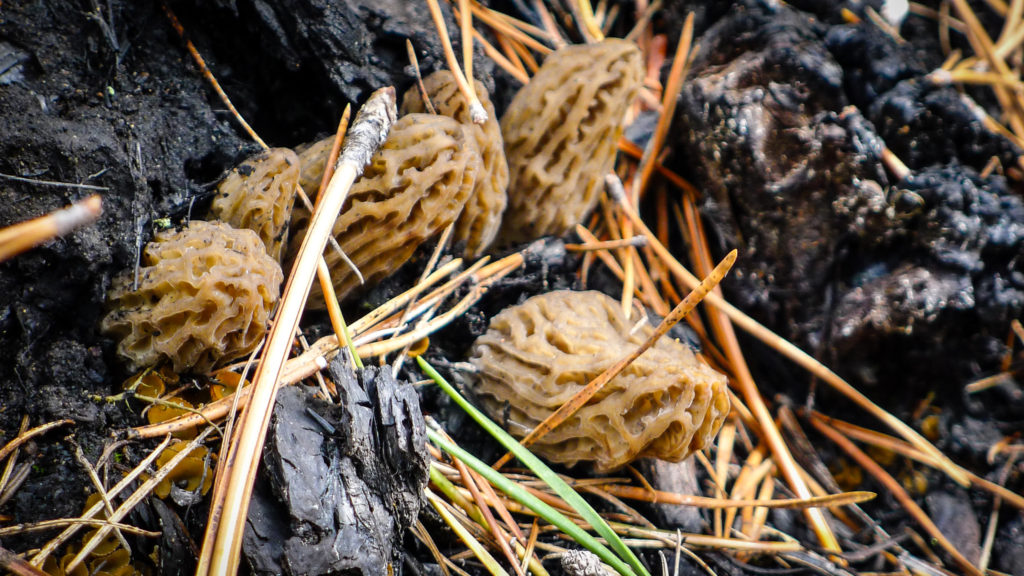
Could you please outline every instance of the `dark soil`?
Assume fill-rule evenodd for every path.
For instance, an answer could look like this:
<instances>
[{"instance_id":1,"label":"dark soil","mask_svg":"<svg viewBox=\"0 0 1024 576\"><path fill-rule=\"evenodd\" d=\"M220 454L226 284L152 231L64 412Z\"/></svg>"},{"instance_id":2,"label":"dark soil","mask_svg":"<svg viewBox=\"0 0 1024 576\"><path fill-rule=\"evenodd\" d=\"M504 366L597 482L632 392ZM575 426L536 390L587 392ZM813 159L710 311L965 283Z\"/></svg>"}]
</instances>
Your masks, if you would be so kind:
<instances>
[{"instance_id":1,"label":"dark soil","mask_svg":"<svg viewBox=\"0 0 1024 576\"><path fill-rule=\"evenodd\" d=\"M700 50L673 121L671 166L703 190L702 206L717 254L739 246L741 259L725 287L730 300L812 353L903 419L930 393L935 393L940 446L984 474L991 471L984 454L994 441L1023 430L1024 390L1013 380L974 396L962 393L964 383L998 371L1011 321L1024 313L1024 207L1017 163L1021 151L980 126L957 89L930 87L921 78L941 62L932 23L911 16L902 31L911 42L900 46L869 24L844 25L833 2L791 2L800 10L763 2L670 2L655 21L674 45L683 14L696 7ZM76 185L100 187L105 212L98 223L0 265L0 445L15 436L25 414L33 425L66 417L75 422L32 443L32 474L0 512L22 522L79 515L90 485L64 436L72 434L92 461L116 431L140 423L133 409L88 398L114 393L127 375L98 327L112 275L133 267L158 218L198 217L218 176L257 149L210 89L157 3L116 0L9 0L0 5L0 227L40 215L96 192ZM424 3L399 0L183 0L169 3L241 113L271 146L294 146L333 130L345 103L357 104L379 86L394 85L401 94L411 83L404 40L411 39L425 74L445 65ZM557 240L535 245L525 270L514 275L432 342L430 360L441 367L463 360L466 348L498 309L540 291L578 285L574 261ZM936 474L928 512L974 551L992 503L987 498L945 488ZM752 341L746 344L760 384L801 404L809 391L806 375ZM135 520L165 528L164 550L188 551L206 514L159 503ZM1024 528L1016 511L1004 510L993 566L1010 574L1024 570ZM518 86L478 51L474 70L493 95L499 114ZM880 162L884 144L914 171L900 182ZM416 273L407 271L357 304L357 311L403 287ZM44 535L4 540L3 546L21 552L46 540ZM978 176L993 155L1007 175ZM794 516L779 512L772 522L795 533ZM818 401L842 414L843 402L823 392ZM596 273L591 285L614 292L619 286ZM979 106L993 106L983 90L971 91ZM497 6L512 13L530 3L511 1ZM908 522L901 513L884 521L895 527ZM429 394L425 405L441 409L446 403ZM124 456L136 461L144 449L128 447ZM651 130L647 125L629 132L642 140ZM1006 480L1019 490L1020 474L1015 469Z\"/></svg>"}]
</instances>

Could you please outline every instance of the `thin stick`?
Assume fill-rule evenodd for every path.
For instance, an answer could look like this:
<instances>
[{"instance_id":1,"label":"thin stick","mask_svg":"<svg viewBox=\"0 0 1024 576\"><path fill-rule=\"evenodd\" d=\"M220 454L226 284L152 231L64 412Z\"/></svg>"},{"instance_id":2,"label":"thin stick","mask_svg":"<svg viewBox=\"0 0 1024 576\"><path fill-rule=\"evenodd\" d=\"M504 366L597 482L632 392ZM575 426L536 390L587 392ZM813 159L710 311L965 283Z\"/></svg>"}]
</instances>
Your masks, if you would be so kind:
<instances>
[{"instance_id":1,"label":"thin stick","mask_svg":"<svg viewBox=\"0 0 1024 576\"><path fill-rule=\"evenodd\" d=\"M19 448L15 446L9 453L11 455L6 464L3 472L0 476L0 506L6 501L4 496L19 454ZM21 423L18 434L18 438L27 432L30 421L28 414L24 414Z\"/></svg>"},{"instance_id":2,"label":"thin stick","mask_svg":"<svg viewBox=\"0 0 1024 576\"><path fill-rule=\"evenodd\" d=\"M737 252L734 250L728 254L704 280L681 302L671 312L645 341L631 353L608 368L595 378L568 401L537 425L520 443L526 447L552 430L584 405L613 378L652 346L677 323L685 317L725 276L736 260ZM510 452L493 465L495 469L499 469L513 457Z\"/></svg>"},{"instance_id":3,"label":"thin stick","mask_svg":"<svg viewBox=\"0 0 1024 576\"><path fill-rule=\"evenodd\" d=\"M0 451L0 463L12 452L20 446L32 438L45 433L57 427L65 425L74 424L75 421L67 419L46 423L21 434L16 438L7 443Z\"/></svg>"},{"instance_id":4,"label":"thin stick","mask_svg":"<svg viewBox=\"0 0 1024 576\"><path fill-rule=\"evenodd\" d=\"M606 492L623 498L645 502L716 509L735 509L754 506L776 509L802 509L818 507L830 507L854 504L874 499L877 494L866 491L856 491L815 497L769 500L757 499L734 499L707 497L646 489L641 487L612 484L602 487Z\"/></svg>"},{"instance_id":5,"label":"thin stick","mask_svg":"<svg viewBox=\"0 0 1024 576\"><path fill-rule=\"evenodd\" d=\"M668 79L662 98L662 111L653 135L645 149L633 182L633 189L638 199L645 191L655 167L654 160L660 153L669 129L688 64L691 58L691 50L694 22L694 15L691 11L687 17L678 43Z\"/></svg>"},{"instance_id":6,"label":"thin stick","mask_svg":"<svg viewBox=\"0 0 1024 576\"><path fill-rule=\"evenodd\" d=\"M476 95L475 90L459 66L455 56L441 10L437 0L427 0L428 7L443 47L447 63L456 81L457 86L468 104L471 120L476 124L484 124L487 120L487 113ZM462 43L471 42L472 35L468 35L469 39L463 37Z\"/></svg>"},{"instance_id":7,"label":"thin stick","mask_svg":"<svg viewBox=\"0 0 1024 576\"><path fill-rule=\"evenodd\" d=\"M838 446L852 458L866 471L876 478L900 503L923 529L945 550L964 571L972 576L984 576L984 574L956 549L954 545L950 543L934 523L913 499L908 495L899 482L886 472L882 467L847 438L818 418L813 418L809 421L817 430Z\"/></svg>"},{"instance_id":8,"label":"thin stick","mask_svg":"<svg viewBox=\"0 0 1024 576\"><path fill-rule=\"evenodd\" d=\"M130 512L144 499L150 495L154 488L194 450L206 439L214 429L211 427L206 429L177 453L154 474L139 486L117 509L108 519L109 523L98 528L87 542L84 542L81 549L65 568L66 572L72 573L104 539L114 527L114 523L119 521Z\"/></svg>"},{"instance_id":9,"label":"thin stick","mask_svg":"<svg viewBox=\"0 0 1024 576\"><path fill-rule=\"evenodd\" d=\"M11 525L0 528L0 538L14 535L55 529L73 525L102 527L107 526L115 530L152 538L161 537L161 532L145 530L134 526L102 519L82 518L61 518L26 524Z\"/></svg>"},{"instance_id":10,"label":"thin stick","mask_svg":"<svg viewBox=\"0 0 1024 576\"><path fill-rule=\"evenodd\" d=\"M474 86L473 77L473 47L474 37L472 33L473 28L472 23L472 12L469 8L469 0L458 0L459 9L460 29L462 44L464 74L467 80L467 86L471 99L467 100L470 104L471 118L475 124L483 124L486 120L486 111L481 120L474 116L473 102L479 102L479 98Z\"/></svg>"},{"instance_id":11,"label":"thin stick","mask_svg":"<svg viewBox=\"0 0 1024 576\"><path fill-rule=\"evenodd\" d=\"M417 87L426 110L431 114L437 114L424 84L418 61L413 44L409 39L406 39L406 44L407 54L414 71L417 82Z\"/></svg>"},{"instance_id":12,"label":"thin stick","mask_svg":"<svg viewBox=\"0 0 1024 576\"><path fill-rule=\"evenodd\" d=\"M334 223L335 216L340 210L353 183L384 139L396 116L394 88L388 87L376 91L359 111L347 138L333 178L318 203L282 296L275 322L267 339L267 345L254 377L249 407L243 414L233 442L234 447L229 458L218 470L218 476L225 479L223 494L217 494L211 501L210 519L197 571L199 575L234 574L238 568L243 530L259 460L284 364L320 258Z\"/></svg>"},{"instance_id":13,"label":"thin stick","mask_svg":"<svg viewBox=\"0 0 1024 576\"><path fill-rule=\"evenodd\" d=\"M108 496L113 498L133 483L158 457L171 442L172 437L168 434L163 441L137 466L120 481L108 491ZM59 535L45 545L31 560L31 564L36 567L41 567L49 556L60 546L78 531L81 525L71 525ZM104 508L103 502L96 502L82 514L81 519L87 519L91 518Z\"/></svg>"},{"instance_id":14,"label":"thin stick","mask_svg":"<svg viewBox=\"0 0 1024 576\"><path fill-rule=\"evenodd\" d=\"M508 574L475 538L470 532L447 508L447 504L428 489L425 493L428 500L445 522L458 536L477 558L493 576L508 576Z\"/></svg>"},{"instance_id":15,"label":"thin stick","mask_svg":"<svg viewBox=\"0 0 1024 576\"><path fill-rule=\"evenodd\" d=\"M268 148L267 144L263 141L239 113L216 79L208 68L204 60L190 39L186 37L184 29L174 13L167 4L163 3L164 11L175 31L184 42L193 59L199 68L202 75L211 85L219 97L248 135L264 149Z\"/></svg>"},{"instance_id":16,"label":"thin stick","mask_svg":"<svg viewBox=\"0 0 1024 576\"><path fill-rule=\"evenodd\" d=\"M565 244L565 250L572 252L582 252L602 250L608 250L626 247L638 247L646 245L647 241L646 237L642 236L631 236L633 237L622 239L591 242L580 244Z\"/></svg>"},{"instance_id":17,"label":"thin stick","mask_svg":"<svg viewBox=\"0 0 1024 576\"><path fill-rule=\"evenodd\" d=\"M80 445L72 441L75 451L75 457L85 469L99 496L104 505L108 518L112 518L115 512L106 490L95 469L85 456ZM115 528L115 534L121 545L124 549L131 553L131 548L124 536L119 528Z\"/></svg>"},{"instance_id":18,"label":"thin stick","mask_svg":"<svg viewBox=\"0 0 1024 576\"><path fill-rule=\"evenodd\" d=\"M17 576L48 576L48 574L24 560L14 553L4 548L0 547L0 567Z\"/></svg>"},{"instance_id":19,"label":"thin stick","mask_svg":"<svg viewBox=\"0 0 1024 576\"><path fill-rule=\"evenodd\" d=\"M4 179L27 183L39 186L47 186L62 187L95 191L108 191L110 187L76 183L71 183L30 178L0 173L0 179Z\"/></svg>"},{"instance_id":20,"label":"thin stick","mask_svg":"<svg viewBox=\"0 0 1024 576\"><path fill-rule=\"evenodd\" d=\"M65 235L80 227L96 222L102 211L102 202L99 195L94 195L69 206L41 217L0 229L0 263L46 241Z\"/></svg>"}]
</instances>

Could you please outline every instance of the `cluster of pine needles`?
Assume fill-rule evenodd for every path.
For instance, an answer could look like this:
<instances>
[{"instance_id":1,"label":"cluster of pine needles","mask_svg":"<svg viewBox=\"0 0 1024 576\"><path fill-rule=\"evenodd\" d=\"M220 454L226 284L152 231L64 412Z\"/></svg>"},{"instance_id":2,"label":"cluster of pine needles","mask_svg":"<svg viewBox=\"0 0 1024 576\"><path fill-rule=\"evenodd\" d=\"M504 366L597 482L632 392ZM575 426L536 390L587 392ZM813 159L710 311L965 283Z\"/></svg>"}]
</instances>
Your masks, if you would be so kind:
<instances>
[{"instance_id":1,"label":"cluster of pine needles","mask_svg":"<svg viewBox=\"0 0 1024 576\"><path fill-rule=\"evenodd\" d=\"M127 548L125 533L159 536L123 523L128 513L196 447L221 440L207 532L202 540L198 575L236 573L252 484L276 391L282 386L313 382L327 398L337 399L333 384L320 373L332 357L344 353L357 368L370 357L389 364L396 375L409 357L509 453L492 467L465 450L427 415L431 481L424 498L465 545L461 551L436 541L421 523L411 528L445 575L465 575L474 561L488 575L545 575L553 557L569 568L576 549L586 549L606 567L624 576L647 576L651 570L633 551L660 550L661 574L677 573L683 556L713 576L706 554L766 574L798 568L833 576L848 575L872 559L875 573L991 575L987 565L1002 504L1024 510L1024 497L957 465L909 425L880 407L824 365L727 302L716 286L736 258L735 252L715 266L698 209L700 191L661 163L675 103L698 46L693 43L693 16L686 19L664 86L659 75L671 49L650 24L661 3L636 0L636 25L627 36L641 47L648 67L644 88L629 114L655 109L660 118L645 149L622 138L619 159L595 214L575 231L582 242L565 246L584 255L578 273L584 286L595 266L602 266L621 281L623 313L638 320L643 306L664 318L651 340L622 358L519 443L477 410L419 356L434 333L471 308L487 289L525 263L521 251L495 261L442 260L451 230L445 231L416 286L348 325L343 318L321 255L332 222L360 168L340 153L349 122L348 108L340 121L333 152L317 198L300 198L314 213L307 238L286 285L271 334L247 361L232 367L249 386L169 421L137 427L91 462L77 451L100 499L80 517L0 526L0 538L33 531L64 529L42 548L19 555L0 548L0 566L18 574L40 574L45 561L81 530L93 529L76 556L63 567L69 573L112 533ZM704 496L658 491L631 467L623 477L574 478L556 474L528 450L529 444L561 423L674 324L684 319L700 339L705 360L729 377L733 409L714 446L694 457L706 480ZM621 4L586 0L532 1L542 26L533 25L469 0L449 0L462 30L463 68L458 65L437 0L426 0L445 48L448 63L469 103L479 103L471 82L474 42L509 75L525 84L538 69L538 59L575 39L599 42L621 16ZM1024 0L987 1L1006 21L999 39L990 38L965 0L951 0L936 11L911 2L911 14L936 20L948 60L928 78L934 82L990 85L1004 113L1000 120L986 116L985 125L1024 148L1024 48ZM991 496L992 507L980 562L972 563L951 544L908 491L908 483L892 476L877 455L893 454ZM836 391L883 425L880 430L867 429L815 411L763 397L745 360L736 329L753 336ZM901 505L916 526L900 534L889 534L858 505L874 494L844 491L804 431L809 425ZM0 231L0 261L96 220L101 209L98 195L64 210ZM31 463L18 459L23 448L39 435L74 423L67 419L30 428L26 417L19 435L0 449L0 504L7 501L28 478ZM700 507L711 510L706 534L659 529L626 501ZM308 344L297 321L314 277L323 288L334 333ZM172 12L164 9L202 73L253 139L267 147L237 112ZM800 509L813 540L802 540L769 525L770 509ZM159 438L163 440L131 471L111 456L127 443ZM362 108L363 122L385 124L395 91L381 90ZM1007 438L989 451L993 462L1002 457L1003 479L1023 448ZM191 429L200 432L162 466L153 466L174 435ZM1016 375L1010 353L1000 373L967 386L973 393ZM966 57L951 47L950 32L965 35L975 54ZM687 265L667 248L672 234L681 234ZM641 199L655 205L656 221L650 226L639 216ZM1024 342L1024 328L1015 320L1007 343ZM886 164L901 177L907 170L890 152ZM954 563L945 569L936 548ZM501 468L514 457L523 468ZM122 476L112 487L107 480L112 473ZM986 172L1002 168L994 158Z\"/></svg>"}]
</instances>

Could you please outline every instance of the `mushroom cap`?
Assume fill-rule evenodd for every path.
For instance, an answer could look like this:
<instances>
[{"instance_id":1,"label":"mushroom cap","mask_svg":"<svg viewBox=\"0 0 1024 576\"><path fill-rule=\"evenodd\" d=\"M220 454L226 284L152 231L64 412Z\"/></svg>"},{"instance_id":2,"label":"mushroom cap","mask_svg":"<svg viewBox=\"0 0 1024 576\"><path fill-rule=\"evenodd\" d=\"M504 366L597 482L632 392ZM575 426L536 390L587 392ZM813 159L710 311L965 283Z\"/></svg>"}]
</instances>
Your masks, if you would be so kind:
<instances>
[{"instance_id":1,"label":"mushroom cap","mask_svg":"<svg viewBox=\"0 0 1024 576\"><path fill-rule=\"evenodd\" d=\"M298 156L291 150L284 148L275 148L260 153L247 159L231 171L219 184L210 209L212 216L236 228L254 230L263 242L269 255L279 262L286 244L296 188L299 184L300 173Z\"/></svg>"},{"instance_id":2,"label":"mushroom cap","mask_svg":"<svg viewBox=\"0 0 1024 576\"><path fill-rule=\"evenodd\" d=\"M639 91L643 78L641 53L635 45L622 39L609 38L599 43L568 46L550 54L530 82L519 90L502 118L501 126L510 173L508 202L499 236L506 242L525 242L547 235L561 235L569 231L594 208L605 176L613 166L617 142L622 132L625 112Z\"/></svg>"},{"instance_id":3,"label":"mushroom cap","mask_svg":"<svg viewBox=\"0 0 1024 576\"><path fill-rule=\"evenodd\" d=\"M410 259L419 246L437 235L458 218L473 190L482 163L474 140L458 122L446 116L423 114L408 114L395 122L381 148L373 157L360 178L353 185L332 229L332 234L343 251L360 271L369 285L393 273ZM358 277L330 245L324 253L337 297L342 300L360 286ZM318 283L313 284L307 306L322 309L325 303ZM294 232L289 254L298 253L305 230Z\"/></svg>"},{"instance_id":4,"label":"mushroom cap","mask_svg":"<svg viewBox=\"0 0 1024 576\"><path fill-rule=\"evenodd\" d=\"M472 388L487 412L519 438L525 435L611 365L636 348L654 332L647 323L638 327L625 318L619 302L600 292L560 290L535 296L492 317L488 331L473 343L470 362L477 368ZM548 460L572 466L585 460L601 473L615 470L643 456L678 461L709 445L722 425L730 407L725 377L700 360L688 346L664 336L607 384L569 419L531 445L531 449Z\"/></svg>"},{"instance_id":5,"label":"mushroom cap","mask_svg":"<svg viewBox=\"0 0 1024 576\"><path fill-rule=\"evenodd\" d=\"M117 350L134 371L164 359L172 361L174 371L207 371L219 361L233 359L251 352L265 334L270 313L278 298L283 275L279 264L268 255L259 237L250 229L239 230L220 222L193 221L181 230L168 230L158 233L145 248L138 274L138 285L134 289L135 274L130 270L116 278L108 295L110 311L101 323L101 330L119 340Z\"/></svg>"},{"instance_id":6,"label":"mushroom cap","mask_svg":"<svg viewBox=\"0 0 1024 576\"><path fill-rule=\"evenodd\" d=\"M480 257L491 244L498 233L507 202L507 192L509 173L501 131L494 108L482 83L474 80L477 94L488 116L487 120L482 126L472 122L468 104L459 89L450 70L439 70L426 77L423 82L426 93L438 114L450 117L460 122L474 138L482 160L481 172L476 179L475 187L453 231L453 240L465 242L464 255L470 258ZM428 112L418 88L414 87L405 94L402 107L402 114Z\"/></svg>"}]
</instances>

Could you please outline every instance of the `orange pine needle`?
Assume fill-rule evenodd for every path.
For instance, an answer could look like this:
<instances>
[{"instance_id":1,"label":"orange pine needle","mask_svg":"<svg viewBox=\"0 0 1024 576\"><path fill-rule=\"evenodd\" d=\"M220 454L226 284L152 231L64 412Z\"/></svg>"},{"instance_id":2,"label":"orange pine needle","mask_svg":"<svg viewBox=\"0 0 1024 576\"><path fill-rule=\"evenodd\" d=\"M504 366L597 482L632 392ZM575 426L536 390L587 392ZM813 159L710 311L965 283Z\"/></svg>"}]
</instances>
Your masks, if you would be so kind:
<instances>
[{"instance_id":1,"label":"orange pine needle","mask_svg":"<svg viewBox=\"0 0 1024 576\"><path fill-rule=\"evenodd\" d=\"M694 15L691 11L687 17L679 40L666 86L662 96L662 112L652 137L643 153L637 173L634 180L634 190L638 198L645 192L651 175L655 167L654 162L661 152L669 128L691 55L691 46L693 37Z\"/></svg>"},{"instance_id":2,"label":"orange pine needle","mask_svg":"<svg viewBox=\"0 0 1024 576\"><path fill-rule=\"evenodd\" d=\"M660 491L653 491L640 487L611 484L603 487L604 491L619 497L639 501L716 509L733 509L753 506L777 509L805 509L848 505L867 501L876 497L875 493L864 491L856 491L817 497L770 500L754 499L735 499L715 498Z\"/></svg>"},{"instance_id":3,"label":"orange pine needle","mask_svg":"<svg viewBox=\"0 0 1024 576\"><path fill-rule=\"evenodd\" d=\"M920 506L909 496L897 480L890 475L877 463L852 442L822 420L818 418L812 418L811 423L817 430L828 438L850 456L861 467L877 479L900 503L903 507L932 538L936 542L961 566L966 573L972 576L984 576L982 572L957 550L941 532Z\"/></svg>"},{"instance_id":4,"label":"orange pine needle","mask_svg":"<svg viewBox=\"0 0 1024 576\"><path fill-rule=\"evenodd\" d=\"M207 66L204 60L190 39L186 37L184 29L174 13L165 2L163 8L165 13L176 32L183 41L204 78L209 82L219 97L248 135L264 149L268 149L267 145L244 119L235 107Z\"/></svg>"}]
</instances>

